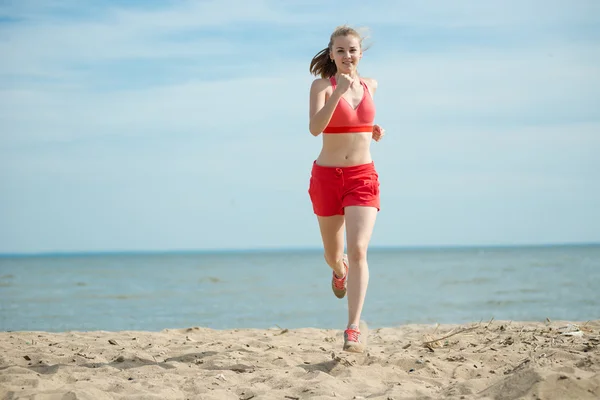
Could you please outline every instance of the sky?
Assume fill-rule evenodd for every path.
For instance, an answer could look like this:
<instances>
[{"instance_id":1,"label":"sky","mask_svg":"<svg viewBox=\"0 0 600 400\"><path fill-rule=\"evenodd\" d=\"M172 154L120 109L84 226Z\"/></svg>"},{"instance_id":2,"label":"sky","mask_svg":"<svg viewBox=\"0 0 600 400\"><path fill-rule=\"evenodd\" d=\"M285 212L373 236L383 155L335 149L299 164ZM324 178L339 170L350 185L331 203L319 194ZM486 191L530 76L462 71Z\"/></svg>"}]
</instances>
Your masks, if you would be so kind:
<instances>
[{"instance_id":1,"label":"sky","mask_svg":"<svg viewBox=\"0 0 600 400\"><path fill-rule=\"evenodd\" d=\"M320 152L321 136L313 137L308 130L310 60L327 45L331 32L340 24L369 28L360 74L378 80L376 122L386 129L386 138L370 147L380 179L382 204L370 246L377 247L514 245L600 242L600 3L594 0L398 1L342 2L241 0L155 1L3 0L0 4L0 219L0 253L15 253L308 248L321 247L318 225L307 192L311 165Z\"/></svg>"}]
</instances>

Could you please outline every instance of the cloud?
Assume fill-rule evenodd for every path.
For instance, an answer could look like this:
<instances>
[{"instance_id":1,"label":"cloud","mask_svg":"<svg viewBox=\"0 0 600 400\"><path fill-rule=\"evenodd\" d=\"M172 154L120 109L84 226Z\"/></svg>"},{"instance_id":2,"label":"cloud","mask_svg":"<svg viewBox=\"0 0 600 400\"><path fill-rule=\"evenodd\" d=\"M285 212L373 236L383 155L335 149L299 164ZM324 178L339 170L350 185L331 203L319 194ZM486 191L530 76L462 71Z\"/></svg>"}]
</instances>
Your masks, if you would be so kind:
<instances>
[{"instance_id":1,"label":"cloud","mask_svg":"<svg viewBox=\"0 0 600 400\"><path fill-rule=\"evenodd\" d=\"M385 209L373 242L380 245L562 240L600 240L600 232L585 222L598 213L593 205L600 197L597 181L600 115L594 102L600 89L599 30L593 26L599 8L596 2L451 2L382 1L375 3L351 2L342 10L335 3L214 1L150 2L142 7L132 2L111 2L93 6L69 0L45 2L28 0L0 3L0 51L8 56L0 66L0 186L6 195L0 200L1 219L9 222L0 233L1 251L37 249L169 248L188 247L320 245L306 193L307 175L322 141L308 134L308 89L313 78L308 73L310 58L326 43L333 27L344 22L371 27L373 46L362 61L361 72L379 79L377 119L389 131L384 141L371 147L382 180ZM252 233L240 228L241 221L254 227ZM544 213L554 218L545 222Z\"/></svg>"},{"instance_id":2,"label":"cloud","mask_svg":"<svg viewBox=\"0 0 600 400\"><path fill-rule=\"evenodd\" d=\"M318 8L307 7L306 3L291 2L257 1L250 3L239 0L231 1L212 1L162 3L162 7L147 5L143 8L111 3L102 7L85 5L72 1L41 2L37 1L11 2L0 7L0 14L17 22L4 25L2 47L14 62L4 66L4 70L17 71L30 63L53 61L60 63L121 59L201 58L213 54L230 54L246 47L254 48L263 44L272 52L272 46L283 36L282 44L296 46L304 40L314 40L322 34L324 43L334 25L357 20L356 25L371 25L380 40L386 40L386 36L414 35L417 42L425 40L424 30L438 40L463 32L464 28L476 28L481 35L490 35L500 29L506 40L512 31L522 35L519 39L525 42L550 33L539 30L539 26L567 25L570 30L578 29L583 24L592 23L599 6L592 1L581 1L567 6L562 2L519 2L479 3L465 0L451 3L430 1L418 2L380 1L377 7L363 2L351 2L349 9L341 9L333 4L319 4ZM564 32L564 26L560 26L554 35Z\"/></svg>"},{"instance_id":3,"label":"cloud","mask_svg":"<svg viewBox=\"0 0 600 400\"><path fill-rule=\"evenodd\" d=\"M516 124L582 122L599 118L594 103L595 94L600 90L600 59L596 44L537 49L503 50L469 48L448 54L412 54L402 53L388 57L377 54L365 56L363 69L380 80L380 89L377 94L379 117L389 125L401 127L406 126L448 123L467 125L478 124ZM270 130L276 125L269 122L273 117L286 118L286 125L298 124L295 129L305 129L307 88L311 78L305 71L308 61L295 63L277 60L266 64L263 69L241 68L238 74L250 71L251 76L230 77L208 80L204 77L189 77L184 81L173 81L128 89L118 88L88 91L85 87L62 85L53 87L6 89L0 92L1 113L6 127L4 143L12 141L73 139L90 135L136 135L169 130L174 134L211 131L223 134L249 126ZM37 124L41 129L32 129Z\"/></svg>"},{"instance_id":4,"label":"cloud","mask_svg":"<svg viewBox=\"0 0 600 400\"><path fill-rule=\"evenodd\" d=\"M0 13L22 22L4 25L0 51L11 56L0 67L0 116L6 129L1 145L42 140L73 140L96 135L136 135L169 130L176 134L218 130L239 131L245 126L267 126L273 114L304 130L307 87L310 78L305 70L316 46L305 44L307 35L295 26L306 23L307 15L317 18L308 24L315 27L335 7L325 4L322 13L293 2L282 4L264 1L250 4L240 1L179 2L145 9L113 3L90 11L73 1L36 2L6 3ZM380 21L382 33L363 63L365 71L380 79L379 114L386 123L397 127L427 124L509 124L585 122L599 117L592 104L600 85L598 44L571 40L565 36L559 40L530 26L542 24L567 25L591 20L590 13L597 8L594 2L578 2L568 7L559 2L544 3L538 2L499 4L460 1L451 5L441 2L381 2L359 18L366 23ZM498 28L529 32L529 41L510 47L471 43L472 38L453 37L451 43L421 51L395 40L408 32L427 32L437 38L444 38L436 29L459 33L464 26L484 27L483 36ZM267 36L270 29L287 32L281 42ZM286 49L304 45L299 55ZM281 49L270 43L287 43L289 47ZM271 99L286 99L269 103L269 108L260 107ZM424 36L416 36L415 43L429 40ZM341 11L340 20L353 15ZM532 46L531 38L543 38Z\"/></svg>"},{"instance_id":5,"label":"cloud","mask_svg":"<svg viewBox=\"0 0 600 400\"><path fill-rule=\"evenodd\" d=\"M506 51L499 50L471 49L448 54L407 55L388 59L386 63L374 65L373 69L382 81L380 98L383 109L387 111L387 115L395 117L394 122L407 121L411 123L450 121L463 124L480 123L486 119L496 123L578 122L597 119L599 115L593 104L595 94L600 88L600 49L597 45L572 47L564 46L549 49ZM587 54L596 54L596 56L581 56ZM398 111L392 114L391 107Z\"/></svg>"}]
</instances>

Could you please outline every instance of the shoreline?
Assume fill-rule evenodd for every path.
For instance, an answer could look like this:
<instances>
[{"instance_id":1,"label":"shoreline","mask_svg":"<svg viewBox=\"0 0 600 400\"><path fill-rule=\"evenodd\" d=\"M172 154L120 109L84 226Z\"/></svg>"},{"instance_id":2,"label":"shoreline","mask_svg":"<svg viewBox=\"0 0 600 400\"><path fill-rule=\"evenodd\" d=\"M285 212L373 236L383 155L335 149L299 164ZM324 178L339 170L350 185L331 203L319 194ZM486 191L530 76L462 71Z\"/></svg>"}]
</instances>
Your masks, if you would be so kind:
<instances>
[{"instance_id":1,"label":"shoreline","mask_svg":"<svg viewBox=\"0 0 600 400\"><path fill-rule=\"evenodd\" d=\"M171 249L166 248L161 250L135 249L79 250L46 250L22 252L0 252L0 259L68 257L141 256L198 255L254 254L273 254L294 252L295 253L322 253L322 246L310 246L298 247L292 246L270 247L262 247L223 248ZM413 251L476 250L488 250L535 249L570 248L577 248L600 247L600 242L587 242L583 241L563 242L537 242L503 243L457 244L446 243L419 245L394 246L390 245L370 246L369 251L379 252L392 251L402 251L409 252Z\"/></svg>"},{"instance_id":2,"label":"shoreline","mask_svg":"<svg viewBox=\"0 0 600 400\"><path fill-rule=\"evenodd\" d=\"M342 352L342 330L309 328L293 329L235 329L221 330L197 327L150 332L142 331L79 331L57 332L31 331L0 332L0 398L30 398L59 399L68 394L68 399L285 399L351 399L355 398L390 399L417 398L430 399L511 399L520 397L547 399L594 399L600 397L600 321L490 321L465 324L414 324L385 328L370 328L367 352L360 354Z\"/></svg>"}]
</instances>

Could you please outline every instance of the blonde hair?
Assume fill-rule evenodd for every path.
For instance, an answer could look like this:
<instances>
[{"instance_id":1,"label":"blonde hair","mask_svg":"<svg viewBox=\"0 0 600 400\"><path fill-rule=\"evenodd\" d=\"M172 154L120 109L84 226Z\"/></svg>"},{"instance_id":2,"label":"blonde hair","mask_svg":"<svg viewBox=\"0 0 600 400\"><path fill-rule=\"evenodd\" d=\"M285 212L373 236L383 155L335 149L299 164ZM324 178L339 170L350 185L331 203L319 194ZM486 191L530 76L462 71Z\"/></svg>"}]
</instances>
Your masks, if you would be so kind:
<instances>
[{"instance_id":1,"label":"blonde hair","mask_svg":"<svg viewBox=\"0 0 600 400\"><path fill-rule=\"evenodd\" d=\"M320 75L323 78L329 78L333 76L337 73L337 68L334 61L330 59L329 54L333 45L334 39L341 36L354 36L358 39L362 49L362 45L363 41L366 37L360 34L358 30L346 25L341 25L336 28L331 35L328 46L314 56L310 64L310 73L316 76ZM363 32L365 29L361 29Z\"/></svg>"}]
</instances>

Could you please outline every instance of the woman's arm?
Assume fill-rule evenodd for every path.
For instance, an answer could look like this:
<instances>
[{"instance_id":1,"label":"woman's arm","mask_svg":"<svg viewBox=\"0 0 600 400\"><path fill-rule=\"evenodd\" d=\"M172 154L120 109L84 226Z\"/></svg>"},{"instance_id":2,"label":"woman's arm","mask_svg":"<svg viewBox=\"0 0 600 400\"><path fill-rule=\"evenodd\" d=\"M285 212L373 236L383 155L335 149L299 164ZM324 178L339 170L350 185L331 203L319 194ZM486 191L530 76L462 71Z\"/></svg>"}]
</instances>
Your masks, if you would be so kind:
<instances>
[{"instance_id":1,"label":"woman's arm","mask_svg":"<svg viewBox=\"0 0 600 400\"><path fill-rule=\"evenodd\" d=\"M327 99L326 93L329 86L329 81L326 79L317 79L311 84L310 95L310 115L309 130L313 136L318 136L325 128L328 124L338 103L341 98L343 93L340 93L337 89L333 91L332 95Z\"/></svg>"}]
</instances>

